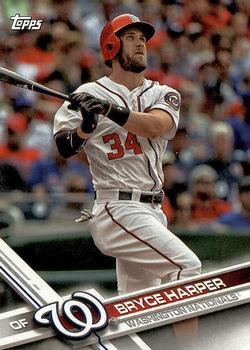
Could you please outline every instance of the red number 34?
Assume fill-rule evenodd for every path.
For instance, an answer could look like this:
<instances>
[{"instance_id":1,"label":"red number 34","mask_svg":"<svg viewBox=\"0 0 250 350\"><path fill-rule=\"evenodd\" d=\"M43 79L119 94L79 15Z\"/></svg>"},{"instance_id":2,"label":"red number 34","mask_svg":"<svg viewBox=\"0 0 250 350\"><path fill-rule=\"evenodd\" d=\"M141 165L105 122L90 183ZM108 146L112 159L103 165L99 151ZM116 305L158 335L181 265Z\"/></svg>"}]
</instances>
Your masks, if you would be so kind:
<instances>
[{"instance_id":1,"label":"red number 34","mask_svg":"<svg viewBox=\"0 0 250 350\"><path fill-rule=\"evenodd\" d=\"M133 150L135 155L140 154L142 154L142 150L139 142L137 139L136 135L132 134L133 133L128 132L127 137L123 146L121 142L120 136L116 133L109 134L102 137L104 143L109 143L110 145L111 150L113 150L113 152L108 152L107 155L109 160L118 159L123 157L125 153L125 150Z\"/></svg>"}]
</instances>

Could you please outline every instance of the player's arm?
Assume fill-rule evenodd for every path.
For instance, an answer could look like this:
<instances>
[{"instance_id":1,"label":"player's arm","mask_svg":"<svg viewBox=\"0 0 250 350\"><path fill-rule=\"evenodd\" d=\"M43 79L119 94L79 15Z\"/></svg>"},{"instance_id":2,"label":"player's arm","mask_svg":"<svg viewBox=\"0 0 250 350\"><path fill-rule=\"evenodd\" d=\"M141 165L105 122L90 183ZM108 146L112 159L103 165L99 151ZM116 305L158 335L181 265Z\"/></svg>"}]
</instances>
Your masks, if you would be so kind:
<instances>
[{"instance_id":1,"label":"player's arm","mask_svg":"<svg viewBox=\"0 0 250 350\"><path fill-rule=\"evenodd\" d=\"M128 118L127 122L122 126L128 131L142 137L153 138L167 134L175 127L174 121L171 115L165 111L160 109L154 109L147 113L137 112L131 111Z\"/></svg>"},{"instance_id":2,"label":"player's arm","mask_svg":"<svg viewBox=\"0 0 250 350\"><path fill-rule=\"evenodd\" d=\"M149 113L130 111L128 108L119 106L110 102L106 100L102 100L88 94L84 93L74 93L69 96L73 99L77 99L79 104L83 106L86 105L84 101L87 95L91 101L91 108L95 108L96 113L101 114L108 118L119 125L123 127L130 132L143 137L153 138L167 134L172 132L176 127L172 114L168 113L168 111L164 110L164 104L161 108L161 104L152 107Z\"/></svg>"},{"instance_id":3,"label":"player's arm","mask_svg":"<svg viewBox=\"0 0 250 350\"><path fill-rule=\"evenodd\" d=\"M63 128L54 134L54 138L59 152L62 157L68 158L78 153L81 149L83 145L88 138L95 129L97 125L97 114L95 113L96 109L94 108L90 108L91 102L88 96L85 95L84 104L80 105L77 98L71 101L70 105L68 105L67 109L76 111L80 110L82 118L83 119L79 122L79 126L74 128Z\"/></svg>"},{"instance_id":4,"label":"player's arm","mask_svg":"<svg viewBox=\"0 0 250 350\"><path fill-rule=\"evenodd\" d=\"M90 135L81 131L80 127L76 128L70 129L63 129L57 132L54 136L58 151L63 158L68 158L76 154L80 151L82 146L89 136Z\"/></svg>"}]
</instances>

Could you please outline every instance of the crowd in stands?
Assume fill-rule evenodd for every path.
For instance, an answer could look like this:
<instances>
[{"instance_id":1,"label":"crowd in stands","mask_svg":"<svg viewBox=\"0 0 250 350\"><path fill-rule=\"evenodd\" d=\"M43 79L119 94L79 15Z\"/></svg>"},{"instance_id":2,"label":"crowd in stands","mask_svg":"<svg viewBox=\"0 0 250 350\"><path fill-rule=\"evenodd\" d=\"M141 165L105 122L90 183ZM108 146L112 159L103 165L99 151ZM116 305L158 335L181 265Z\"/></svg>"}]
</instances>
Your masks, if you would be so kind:
<instances>
[{"instance_id":1,"label":"crowd in stands","mask_svg":"<svg viewBox=\"0 0 250 350\"><path fill-rule=\"evenodd\" d=\"M101 0L92 1L82 0L24 0L0 2L0 65L20 73L27 77L63 93L71 93L81 84L109 74L109 70L102 61L99 46L99 34L106 21L122 13L132 13L156 26L156 34L148 43L148 67L145 73L146 78L159 81L178 90L182 97L181 119L177 134L169 144L163 160L165 197L163 208L172 227L191 229L207 228L216 224L216 229L231 228L235 229L250 228L250 3L244 0ZM41 217L48 217L66 192L93 193L90 174L85 159L81 154L69 160L62 160L55 149L52 132L53 117L62 101L1 83L0 88L0 192L21 191L38 195L49 194L51 201L47 214ZM17 13L44 20L40 30L11 30L11 17ZM35 218L27 207L21 208L26 218Z\"/></svg>"}]
</instances>

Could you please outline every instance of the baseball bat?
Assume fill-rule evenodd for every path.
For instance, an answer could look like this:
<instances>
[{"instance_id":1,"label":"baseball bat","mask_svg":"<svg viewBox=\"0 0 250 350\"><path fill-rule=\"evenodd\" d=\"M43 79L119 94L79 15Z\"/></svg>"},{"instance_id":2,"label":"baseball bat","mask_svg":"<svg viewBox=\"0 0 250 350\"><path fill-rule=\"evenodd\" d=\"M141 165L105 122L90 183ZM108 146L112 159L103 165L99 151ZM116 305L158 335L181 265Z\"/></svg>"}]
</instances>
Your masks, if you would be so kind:
<instances>
[{"instance_id":1,"label":"baseball bat","mask_svg":"<svg viewBox=\"0 0 250 350\"><path fill-rule=\"evenodd\" d=\"M0 81L11 84L18 87L28 89L34 91L51 96L64 100L70 101L69 96L60 92L54 90L46 87L31 80L17 73L2 67L0 67Z\"/></svg>"}]
</instances>

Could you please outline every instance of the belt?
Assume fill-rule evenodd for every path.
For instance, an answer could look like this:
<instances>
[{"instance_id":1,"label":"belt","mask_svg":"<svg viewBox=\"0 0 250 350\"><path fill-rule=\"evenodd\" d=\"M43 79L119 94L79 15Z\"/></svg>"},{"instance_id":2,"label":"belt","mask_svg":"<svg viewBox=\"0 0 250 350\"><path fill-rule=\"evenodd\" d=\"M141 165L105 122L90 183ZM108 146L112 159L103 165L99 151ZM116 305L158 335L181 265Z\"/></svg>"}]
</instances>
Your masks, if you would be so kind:
<instances>
[{"instance_id":1,"label":"belt","mask_svg":"<svg viewBox=\"0 0 250 350\"><path fill-rule=\"evenodd\" d=\"M149 203L153 203L151 204L157 203L159 203L158 204L162 202L164 195L163 189L158 192L150 194L142 192L139 199L140 202ZM120 190L118 194L118 200L132 200L132 191L124 191ZM96 199L96 190L94 194L94 199Z\"/></svg>"}]
</instances>

